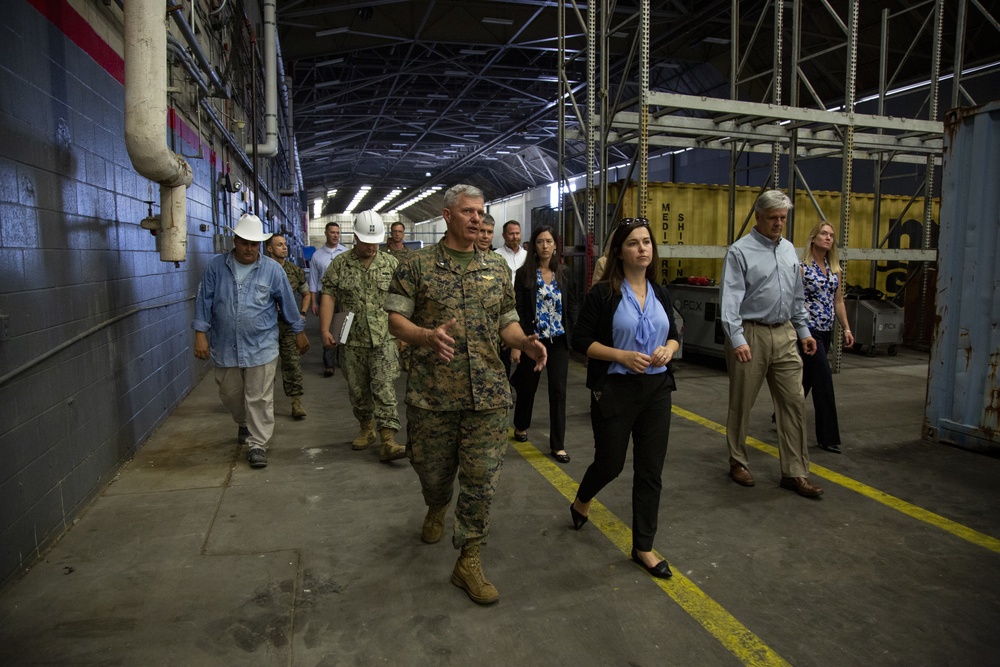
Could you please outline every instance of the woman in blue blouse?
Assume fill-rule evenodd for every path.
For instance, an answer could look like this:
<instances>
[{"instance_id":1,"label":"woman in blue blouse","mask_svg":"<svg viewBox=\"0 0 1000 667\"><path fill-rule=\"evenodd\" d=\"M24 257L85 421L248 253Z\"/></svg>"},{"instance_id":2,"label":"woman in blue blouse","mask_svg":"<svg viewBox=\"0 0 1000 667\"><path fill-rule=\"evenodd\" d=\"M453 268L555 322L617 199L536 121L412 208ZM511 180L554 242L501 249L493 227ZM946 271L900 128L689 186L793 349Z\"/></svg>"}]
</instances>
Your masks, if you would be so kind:
<instances>
[{"instance_id":1,"label":"woman in blue blouse","mask_svg":"<svg viewBox=\"0 0 1000 667\"><path fill-rule=\"evenodd\" d=\"M832 375L828 360L829 349L831 344L834 319L839 321L844 330L845 346L853 346L854 338L850 330L842 290L840 285L841 269L836 245L834 228L829 223L818 223L810 232L801 263L802 267L806 309L808 313L808 325L812 335L818 343L816 353L812 355L799 354L803 360L803 385L806 396L812 389L815 418L817 443L820 448L833 453L841 453L841 444Z\"/></svg>"},{"instance_id":2,"label":"woman in blue blouse","mask_svg":"<svg viewBox=\"0 0 1000 667\"><path fill-rule=\"evenodd\" d=\"M534 228L526 261L516 272L514 284L516 306L522 328L526 335L538 334L540 341L547 347L548 359L546 366L548 383L550 427L550 451L557 462L566 463L571 460L564 448L566 406L566 387L569 357L570 318L569 299L570 292L564 268L560 263L553 228L544 225ZM510 381L517 394L513 421L515 441L525 442L532 418L534 400L541 374L530 364L519 364ZM512 349L511 356L513 362L519 362L521 352Z\"/></svg>"},{"instance_id":3,"label":"woman in blue blouse","mask_svg":"<svg viewBox=\"0 0 1000 667\"><path fill-rule=\"evenodd\" d=\"M591 419L595 442L594 462L588 468L569 511L577 531L587 522L593 498L623 471L630 436L633 442L632 524L633 544L631 559L655 577L666 578L672 574L666 561L653 554L662 484L662 472L667 449L675 380L668 365L679 346L679 336L673 322L671 301L665 288L657 283L656 274L659 261L648 223L644 218L627 218L616 228L608 251L605 274L587 295L574 331L573 349L588 355L587 386L591 391Z\"/></svg>"}]
</instances>

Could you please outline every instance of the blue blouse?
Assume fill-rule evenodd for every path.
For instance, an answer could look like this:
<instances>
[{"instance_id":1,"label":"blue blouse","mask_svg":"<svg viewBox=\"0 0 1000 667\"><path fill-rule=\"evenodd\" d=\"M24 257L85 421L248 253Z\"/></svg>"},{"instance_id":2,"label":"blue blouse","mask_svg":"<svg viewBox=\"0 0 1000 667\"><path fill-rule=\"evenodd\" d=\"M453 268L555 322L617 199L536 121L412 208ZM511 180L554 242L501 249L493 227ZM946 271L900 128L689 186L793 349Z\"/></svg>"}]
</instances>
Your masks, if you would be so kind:
<instances>
[{"instance_id":1,"label":"blue blouse","mask_svg":"<svg viewBox=\"0 0 1000 667\"><path fill-rule=\"evenodd\" d=\"M824 259L824 266L827 273L813 260L808 263L801 263L804 272L803 282L805 298L805 305L808 317L808 328L824 332L832 330L835 316L835 295L839 285L839 276L830 271L828 262Z\"/></svg>"},{"instance_id":2,"label":"blue blouse","mask_svg":"<svg viewBox=\"0 0 1000 667\"><path fill-rule=\"evenodd\" d=\"M551 284L547 284L543 279L541 269L537 269L536 328L536 332L540 339L552 339L565 333L565 328L563 324L563 306L561 292L554 276Z\"/></svg>"},{"instance_id":3,"label":"blue blouse","mask_svg":"<svg viewBox=\"0 0 1000 667\"><path fill-rule=\"evenodd\" d=\"M627 281L623 281L621 289L623 298L616 310L613 318L612 333L613 347L620 350L637 351L652 356L654 349L666 343L670 330L668 315L647 280L647 286L645 303L640 313L638 301ZM612 362L607 374L636 374L632 370L617 362ZM644 374L657 374L667 371L666 366L656 367L649 365Z\"/></svg>"}]
</instances>

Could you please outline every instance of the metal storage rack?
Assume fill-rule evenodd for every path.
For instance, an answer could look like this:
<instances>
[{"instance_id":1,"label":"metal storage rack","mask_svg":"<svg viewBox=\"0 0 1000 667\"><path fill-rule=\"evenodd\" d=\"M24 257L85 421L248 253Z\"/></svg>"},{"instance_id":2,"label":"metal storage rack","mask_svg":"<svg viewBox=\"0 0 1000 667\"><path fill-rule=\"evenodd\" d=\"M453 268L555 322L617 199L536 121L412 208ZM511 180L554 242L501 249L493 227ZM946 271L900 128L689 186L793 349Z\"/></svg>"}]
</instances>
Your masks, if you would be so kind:
<instances>
[{"instance_id":1,"label":"metal storage rack","mask_svg":"<svg viewBox=\"0 0 1000 667\"><path fill-rule=\"evenodd\" d=\"M844 248L844 260L866 260L874 262L889 259L922 262L925 268L936 261L936 250L931 247L931 211L935 167L940 164L944 125L938 120L944 0L930 0L910 6L894 15L887 10L882 12L878 114L855 114L859 0L850 0L846 16L839 14L827 0L809 4L809 12L828 12L843 33L845 80L839 109L819 98L802 65L822 54L810 52L810 39L802 32L803 0L769 0L762 4L732 0L730 15L730 93L728 99L658 92L649 89L650 1L642 0L636 17L615 23L616 7L610 0L595 0L584 5L576 0L559 0L559 91L560 183L568 194L570 174L565 171L566 142L571 139L586 141L586 200L581 209L574 198L566 197L568 222L585 232L589 256L597 255L610 225L623 203L609 203L606 170L610 146L628 142L636 146L628 177L638 173L638 211L645 216L649 145L724 150L730 153L730 201L728 225L730 243L744 233L753 213L748 211L739 228L734 204L736 163L744 152L769 152L772 156L770 175L762 189L782 186L779 157L786 154L788 165L784 180L793 200L798 186L810 191L796 162L813 157L841 156L842 188L839 237ZM849 194L853 185L853 160L874 159L878 175L889 161L924 164L923 248L890 250L883 248L891 230L882 235L876 208L871 249L851 250ZM930 31L932 64L928 79L925 119L885 116L886 93L894 86L899 63L889 61L890 21L910 12L923 12L923 26L901 59L908 58L925 29ZM639 99L623 99L622 88L611 91L608 41L636 22L633 46L626 69L637 63L640 86ZM1000 24L978 0L956 0L958 8L951 106L973 101L962 86L965 26L970 22L970 1L975 11L1000 30ZM660 257L724 257L726 246L660 246ZM774 51L773 64L769 71L746 72L747 55L756 48ZM567 73L569 64L586 59L585 101L579 99ZM770 80L768 100L741 100L741 89L747 81ZM566 38L569 25L586 33L587 48L570 53ZM788 100L782 97L786 45L791 47ZM773 25L771 45L758 43L759 32L769 20ZM749 39L741 42L740 26L743 21L757 25ZM922 272L921 297L928 293L928 275ZM833 366L839 371L841 356L838 344ZM880 195L881 175L875 180L876 199ZM578 129L569 128L566 118L574 119ZM784 25L789 5L791 26ZM921 298L920 320L926 318ZM809 99L799 99L804 90Z\"/></svg>"}]
</instances>

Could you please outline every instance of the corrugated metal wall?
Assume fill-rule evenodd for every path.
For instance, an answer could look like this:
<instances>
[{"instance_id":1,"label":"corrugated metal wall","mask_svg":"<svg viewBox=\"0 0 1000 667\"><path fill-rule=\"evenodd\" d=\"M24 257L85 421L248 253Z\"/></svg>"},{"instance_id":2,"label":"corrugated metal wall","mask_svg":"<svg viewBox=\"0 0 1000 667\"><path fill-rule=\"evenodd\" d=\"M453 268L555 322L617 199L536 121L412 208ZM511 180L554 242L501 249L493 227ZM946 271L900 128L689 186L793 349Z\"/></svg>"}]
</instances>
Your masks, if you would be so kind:
<instances>
[{"instance_id":1,"label":"corrugated metal wall","mask_svg":"<svg viewBox=\"0 0 1000 667\"><path fill-rule=\"evenodd\" d=\"M997 452L1000 448L1000 302L1000 134L1000 101L982 107L949 112L946 122L946 148L943 174L936 327L930 365L924 434L931 439L970 448Z\"/></svg>"}]
</instances>

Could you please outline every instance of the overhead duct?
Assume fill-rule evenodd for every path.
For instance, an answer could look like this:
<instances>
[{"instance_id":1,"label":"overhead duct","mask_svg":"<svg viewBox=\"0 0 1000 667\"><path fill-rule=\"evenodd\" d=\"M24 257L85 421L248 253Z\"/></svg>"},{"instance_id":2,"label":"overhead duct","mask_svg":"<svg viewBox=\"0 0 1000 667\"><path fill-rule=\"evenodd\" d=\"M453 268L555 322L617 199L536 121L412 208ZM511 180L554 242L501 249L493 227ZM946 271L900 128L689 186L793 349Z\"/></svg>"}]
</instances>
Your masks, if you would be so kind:
<instances>
[{"instance_id":1,"label":"overhead duct","mask_svg":"<svg viewBox=\"0 0 1000 667\"><path fill-rule=\"evenodd\" d=\"M166 0L127 0L124 9L125 60L125 135L126 147L133 165L139 174L160 184L160 217L159 228L160 256L162 261L179 262L186 260L187 231L186 210L186 190L193 180L193 171L185 159L170 150L167 144L167 35Z\"/></svg>"},{"instance_id":2,"label":"overhead duct","mask_svg":"<svg viewBox=\"0 0 1000 667\"><path fill-rule=\"evenodd\" d=\"M277 77L276 54L276 23L275 0L264 0L263 8L264 63L265 75L264 79L265 97L265 142L261 144L246 144L245 151L249 154L253 154L255 149L257 157L274 157L278 152L277 123ZM255 113L256 109L250 112Z\"/></svg>"}]
</instances>

